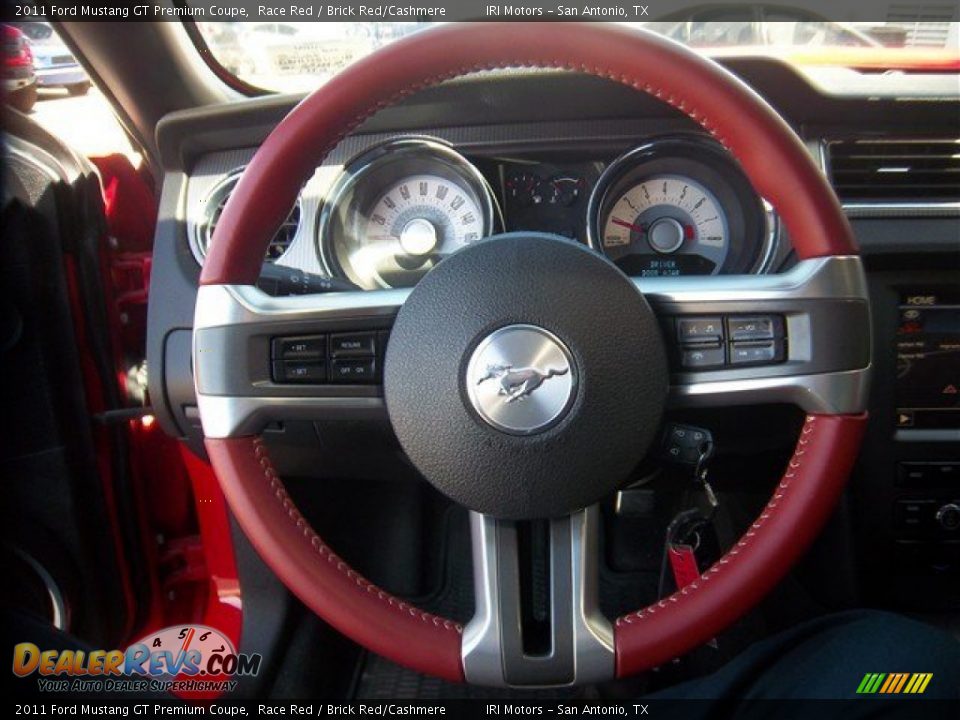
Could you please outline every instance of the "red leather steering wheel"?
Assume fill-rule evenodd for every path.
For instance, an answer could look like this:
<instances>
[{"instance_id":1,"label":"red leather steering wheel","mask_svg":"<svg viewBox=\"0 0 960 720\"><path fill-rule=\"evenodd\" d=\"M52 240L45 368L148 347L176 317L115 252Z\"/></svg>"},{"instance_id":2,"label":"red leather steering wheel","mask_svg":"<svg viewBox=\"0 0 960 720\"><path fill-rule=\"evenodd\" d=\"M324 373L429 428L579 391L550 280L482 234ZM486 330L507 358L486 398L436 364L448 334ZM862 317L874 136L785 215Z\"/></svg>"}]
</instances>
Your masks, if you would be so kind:
<instances>
[{"instance_id":1,"label":"red leather steering wheel","mask_svg":"<svg viewBox=\"0 0 960 720\"><path fill-rule=\"evenodd\" d=\"M858 351L831 358L831 367L809 365L825 349L819 327L843 308L845 318L867 318L866 290L852 234L833 192L797 136L760 97L724 69L674 43L646 32L597 24L479 23L443 26L394 43L346 69L300 103L274 129L245 170L220 219L200 278L194 349L198 397L209 456L234 515L266 563L308 607L357 643L408 667L449 680L497 684L566 684L624 677L669 661L714 636L759 601L780 579L813 540L838 498L854 461L862 434L869 360ZM466 632L458 623L423 612L367 582L326 546L292 503L269 460L258 432L269 419L368 411L378 399L299 398L275 387L267 398L257 368L238 368L243 354L266 348L264 337L356 318L390 317L404 301L389 291L295 298L268 298L255 290L265 248L306 180L332 148L375 112L423 88L472 72L518 66L569 70L602 77L652 95L688 115L726 147L740 163L758 192L773 204L785 224L800 262L787 276L704 278L701 289L652 283L649 299L709 312L741 307L774 308L786 316L798 343L780 374L670 388L670 399L732 405L771 401L796 403L808 413L796 449L768 505L738 543L697 581L650 607L620 617L608 627L592 603L581 604L595 571L590 511L576 513L556 528L562 545L569 538L570 583L577 588L568 629L558 636L566 657L544 674L532 669L529 659L508 657L515 644L502 615L509 589L490 581L490 568L510 526L475 515L474 556L479 618ZM250 385L243 393L222 378L240 373ZM863 336L865 325L842 330ZM799 351L805 341L811 358Z\"/></svg>"}]
</instances>

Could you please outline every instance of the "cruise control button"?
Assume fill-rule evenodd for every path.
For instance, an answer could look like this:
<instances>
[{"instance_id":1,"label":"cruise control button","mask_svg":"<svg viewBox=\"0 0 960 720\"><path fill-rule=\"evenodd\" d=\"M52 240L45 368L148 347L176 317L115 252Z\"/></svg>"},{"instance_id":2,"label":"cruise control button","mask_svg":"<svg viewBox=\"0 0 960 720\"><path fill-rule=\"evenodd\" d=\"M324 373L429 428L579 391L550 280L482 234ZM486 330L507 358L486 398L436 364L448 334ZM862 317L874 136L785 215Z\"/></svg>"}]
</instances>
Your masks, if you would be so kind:
<instances>
[{"instance_id":1,"label":"cruise control button","mask_svg":"<svg viewBox=\"0 0 960 720\"><path fill-rule=\"evenodd\" d=\"M323 359L326 354L326 335L317 335L315 336L283 337L274 338L272 346L272 358L277 359L293 360L298 359Z\"/></svg>"},{"instance_id":2,"label":"cruise control button","mask_svg":"<svg viewBox=\"0 0 960 720\"><path fill-rule=\"evenodd\" d=\"M727 321L729 337L731 341L746 341L771 340L782 335L782 319L776 316L730 316Z\"/></svg>"},{"instance_id":3,"label":"cruise control button","mask_svg":"<svg viewBox=\"0 0 960 720\"><path fill-rule=\"evenodd\" d=\"M344 383L369 383L375 380L376 363L374 359L358 359L354 360L344 359L332 361L330 376L331 382Z\"/></svg>"},{"instance_id":4,"label":"cruise control button","mask_svg":"<svg viewBox=\"0 0 960 720\"><path fill-rule=\"evenodd\" d=\"M779 350L778 343L771 342L746 345L740 344L732 345L730 349L730 362L735 365L746 364L769 363L777 362L782 358L782 354Z\"/></svg>"},{"instance_id":5,"label":"cruise control button","mask_svg":"<svg viewBox=\"0 0 960 720\"><path fill-rule=\"evenodd\" d=\"M678 338L681 343L708 342L722 340L724 335L722 317L677 318L677 330Z\"/></svg>"},{"instance_id":6,"label":"cruise control button","mask_svg":"<svg viewBox=\"0 0 960 720\"><path fill-rule=\"evenodd\" d=\"M278 361L273 362L273 374L275 382L283 383L316 384L325 382L327 378L326 365L322 360L302 361Z\"/></svg>"},{"instance_id":7,"label":"cruise control button","mask_svg":"<svg viewBox=\"0 0 960 720\"><path fill-rule=\"evenodd\" d=\"M725 354L724 347L722 346L690 348L682 350L681 359L682 366L686 368L705 368L723 366L725 362Z\"/></svg>"},{"instance_id":8,"label":"cruise control button","mask_svg":"<svg viewBox=\"0 0 960 720\"><path fill-rule=\"evenodd\" d=\"M330 339L330 357L375 356L376 338L376 333L368 332L363 333L333 334Z\"/></svg>"}]
</instances>

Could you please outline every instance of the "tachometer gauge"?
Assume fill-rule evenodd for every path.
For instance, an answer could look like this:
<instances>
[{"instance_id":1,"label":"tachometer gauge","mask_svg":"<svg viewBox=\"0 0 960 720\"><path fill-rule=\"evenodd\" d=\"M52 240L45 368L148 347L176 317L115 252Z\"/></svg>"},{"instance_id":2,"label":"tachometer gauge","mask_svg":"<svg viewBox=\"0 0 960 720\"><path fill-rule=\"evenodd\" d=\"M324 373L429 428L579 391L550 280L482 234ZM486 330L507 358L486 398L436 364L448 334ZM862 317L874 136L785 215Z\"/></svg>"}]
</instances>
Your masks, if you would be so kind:
<instances>
[{"instance_id":1,"label":"tachometer gauge","mask_svg":"<svg viewBox=\"0 0 960 720\"><path fill-rule=\"evenodd\" d=\"M464 158L448 146L435 141L416 138L394 141L370 151L347 165L332 191L322 213L318 232L321 255L332 271L341 274L362 288L369 289L412 286L440 260L466 245L492 233L498 213L491 190L482 175Z\"/></svg>"},{"instance_id":2,"label":"tachometer gauge","mask_svg":"<svg viewBox=\"0 0 960 720\"><path fill-rule=\"evenodd\" d=\"M682 269L692 267L689 261L679 259L685 256L698 256L703 259L697 261L699 268L721 267L728 251L728 233L725 212L712 193L694 180L681 176L663 176L657 175L641 181L624 189L610 207L601 236L604 251L614 260L632 253L648 255L651 251L661 257L650 267L662 274L667 267L676 270L667 274L683 274ZM669 257L676 257L674 266L664 261Z\"/></svg>"},{"instance_id":3,"label":"tachometer gauge","mask_svg":"<svg viewBox=\"0 0 960 720\"><path fill-rule=\"evenodd\" d=\"M691 135L657 140L626 153L607 167L594 189L588 205L588 237L592 245L603 252L627 273L636 276L706 275L724 273L760 272L768 265L776 235L776 219L767 213L746 177L724 149L712 141Z\"/></svg>"}]
</instances>

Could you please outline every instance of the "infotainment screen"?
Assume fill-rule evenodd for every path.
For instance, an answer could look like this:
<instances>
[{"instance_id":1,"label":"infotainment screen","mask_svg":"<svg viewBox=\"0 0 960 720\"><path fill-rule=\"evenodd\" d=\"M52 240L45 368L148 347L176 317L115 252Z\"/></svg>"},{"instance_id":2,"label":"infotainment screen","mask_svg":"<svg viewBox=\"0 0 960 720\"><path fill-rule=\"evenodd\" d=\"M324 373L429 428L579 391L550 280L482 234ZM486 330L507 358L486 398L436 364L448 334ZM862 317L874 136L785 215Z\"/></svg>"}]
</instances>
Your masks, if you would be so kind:
<instances>
[{"instance_id":1,"label":"infotainment screen","mask_svg":"<svg viewBox=\"0 0 960 720\"><path fill-rule=\"evenodd\" d=\"M899 318L896 340L897 366L896 402L896 425L903 428L960 428L960 287L946 289L903 292L900 297Z\"/></svg>"}]
</instances>

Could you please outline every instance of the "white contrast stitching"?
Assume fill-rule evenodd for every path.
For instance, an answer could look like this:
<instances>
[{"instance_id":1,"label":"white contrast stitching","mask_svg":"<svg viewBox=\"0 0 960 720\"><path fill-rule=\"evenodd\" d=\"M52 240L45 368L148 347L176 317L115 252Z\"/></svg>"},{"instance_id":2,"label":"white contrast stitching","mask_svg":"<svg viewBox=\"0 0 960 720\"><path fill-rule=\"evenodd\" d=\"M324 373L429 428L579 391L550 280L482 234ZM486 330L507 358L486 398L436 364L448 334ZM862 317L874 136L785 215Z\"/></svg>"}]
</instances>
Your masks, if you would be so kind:
<instances>
[{"instance_id":1,"label":"white contrast stitching","mask_svg":"<svg viewBox=\"0 0 960 720\"><path fill-rule=\"evenodd\" d=\"M283 507L290 519L306 538L315 551L360 588L370 594L374 594L379 599L398 611L417 617L424 622L448 630L462 633L462 628L460 624L418 609L398 599L371 583L354 571L325 544L322 539L318 536L293 503L271 465L261 438L257 437L253 439L255 456L274 495Z\"/></svg>"}]
</instances>

